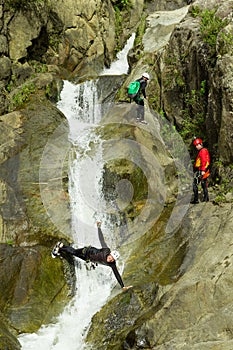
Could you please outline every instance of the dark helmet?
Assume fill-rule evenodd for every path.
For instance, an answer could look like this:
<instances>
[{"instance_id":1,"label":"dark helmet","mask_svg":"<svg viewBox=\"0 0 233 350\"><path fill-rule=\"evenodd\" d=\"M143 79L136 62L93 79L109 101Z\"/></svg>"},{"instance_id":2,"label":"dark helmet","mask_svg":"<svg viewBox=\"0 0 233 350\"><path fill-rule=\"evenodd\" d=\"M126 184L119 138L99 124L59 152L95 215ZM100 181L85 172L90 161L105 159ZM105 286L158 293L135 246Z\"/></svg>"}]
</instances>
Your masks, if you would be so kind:
<instances>
[{"instance_id":1,"label":"dark helmet","mask_svg":"<svg viewBox=\"0 0 233 350\"><path fill-rule=\"evenodd\" d=\"M193 142L194 147L195 146L199 144L203 144L203 143L202 139L198 138L196 138Z\"/></svg>"}]
</instances>

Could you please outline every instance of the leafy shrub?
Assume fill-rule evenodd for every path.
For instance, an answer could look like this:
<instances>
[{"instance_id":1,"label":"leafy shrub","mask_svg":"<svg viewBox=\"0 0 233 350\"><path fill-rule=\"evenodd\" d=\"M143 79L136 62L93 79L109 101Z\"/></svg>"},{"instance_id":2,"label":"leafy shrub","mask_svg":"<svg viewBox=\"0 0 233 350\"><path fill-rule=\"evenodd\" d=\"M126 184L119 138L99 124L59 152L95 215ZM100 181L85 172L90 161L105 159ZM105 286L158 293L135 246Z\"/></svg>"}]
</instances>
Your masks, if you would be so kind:
<instances>
[{"instance_id":1,"label":"leafy shrub","mask_svg":"<svg viewBox=\"0 0 233 350\"><path fill-rule=\"evenodd\" d=\"M182 128L180 132L181 136L186 140L188 139L192 139L193 135L197 135L205 134L205 113L206 103L205 99L206 87L206 80L203 80L199 90L193 90L185 95L185 103L186 107L183 111L183 116L184 116Z\"/></svg>"},{"instance_id":2,"label":"leafy shrub","mask_svg":"<svg viewBox=\"0 0 233 350\"><path fill-rule=\"evenodd\" d=\"M17 90L17 91L13 96L11 100L11 103L9 107L9 111L15 110L17 108L21 107L25 102L29 101L30 97L35 91L35 87L34 83L25 83L21 88Z\"/></svg>"},{"instance_id":3,"label":"leafy shrub","mask_svg":"<svg viewBox=\"0 0 233 350\"><path fill-rule=\"evenodd\" d=\"M217 37L221 30L228 24L228 23L227 19L223 20L219 17L215 15L216 10L215 9L211 11L210 10L206 10L201 13L201 24L200 28L202 35L204 41L214 48L216 47Z\"/></svg>"},{"instance_id":4,"label":"leafy shrub","mask_svg":"<svg viewBox=\"0 0 233 350\"><path fill-rule=\"evenodd\" d=\"M211 10L206 9L202 12L198 6L193 6L192 10L191 8L191 13L193 17L200 17L201 19L200 25L200 29L203 41L207 43L212 50L212 53L215 53L216 48L216 44L219 33L226 27L229 22L227 19L223 19L216 15L217 8L215 8ZM233 38L232 37L226 36L228 40Z\"/></svg>"}]
</instances>

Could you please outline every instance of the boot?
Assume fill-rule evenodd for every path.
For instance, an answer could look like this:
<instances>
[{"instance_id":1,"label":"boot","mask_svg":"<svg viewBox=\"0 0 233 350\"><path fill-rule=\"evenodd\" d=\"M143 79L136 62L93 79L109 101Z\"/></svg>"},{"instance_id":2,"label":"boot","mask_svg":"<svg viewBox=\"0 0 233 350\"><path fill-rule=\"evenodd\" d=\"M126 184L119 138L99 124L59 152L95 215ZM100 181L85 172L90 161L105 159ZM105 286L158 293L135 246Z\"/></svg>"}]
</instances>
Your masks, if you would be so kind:
<instances>
[{"instance_id":1,"label":"boot","mask_svg":"<svg viewBox=\"0 0 233 350\"><path fill-rule=\"evenodd\" d=\"M194 199L189 203L193 204L197 204L199 203L198 198L198 186L195 179L194 178L193 187Z\"/></svg>"},{"instance_id":2,"label":"boot","mask_svg":"<svg viewBox=\"0 0 233 350\"><path fill-rule=\"evenodd\" d=\"M208 195L204 195L203 198L203 202L209 202L209 196Z\"/></svg>"},{"instance_id":3,"label":"boot","mask_svg":"<svg viewBox=\"0 0 233 350\"><path fill-rule=\"evenodd\" d=\"M190 204L198 204L200 202L198 200L194 199L191 201L190 200Z\"/></svg>"},{"instance_id":4,"label":"boot","mask_svg":"<svg viewBox=\"0 0 233 350\"><path fill-rule=\"evenodd\" d=\"M203 200L201 201L205 202L208 202L209 200L208 189L208 185L207 180L205 180L201 182L202 187L203 191Z\"/></svg>"}]
</instances>

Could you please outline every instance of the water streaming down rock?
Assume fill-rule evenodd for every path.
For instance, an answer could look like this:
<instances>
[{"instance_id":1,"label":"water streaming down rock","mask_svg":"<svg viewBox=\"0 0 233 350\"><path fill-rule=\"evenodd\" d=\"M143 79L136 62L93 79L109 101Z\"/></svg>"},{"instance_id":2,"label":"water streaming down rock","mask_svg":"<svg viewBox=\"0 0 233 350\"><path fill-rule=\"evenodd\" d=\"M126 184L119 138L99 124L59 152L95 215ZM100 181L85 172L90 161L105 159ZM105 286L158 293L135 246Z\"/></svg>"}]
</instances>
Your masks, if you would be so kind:
<instances>
[{"instance_id":1,"label":"water streaming down rock","mask_svg":"<svg viewBox=\"0 0 233 350\"><path fill-rule=\"evenodd\" d=\"M91 80L77 86L65 80L58 108L63 112L69 121L70 133L70 140L74 146L72 150L76 155L71 162L70 171L70 179L69 190L71 201L73 232L73 239L79 246L90 245L100 246L98 239L95 221L104 218L104 203L101 193L101 182L103 165L101 156L102 154L101 142L94 132L95 126L101 120L101 109L98 103L98 96L95 82ZM77 290L76 295L61 315L57 318L56 323L41 327L37 333L22 335L19 338L23 350L62 350L66 349L73 350L81 350L85 348L85 335L92 317L100 308L104 304L116 282L110 269L100 266L94 270L88 269L86 263L79 261L76 268L77 286ZM120 55L122 62L120 71L118 65L116 65L115 75L124 74L128 69L128 65L125 67L127 61L125 58L130 47L128 42L127 47L124 51L124 55ZM95 152L88 156L89 145L91 142L95 144ZM112 241L111 237L105 236L107 242ZM106 234L105 226L102 231ZM132 47L133 40L132 38L130 44ZM114 75L114 69L110 73Z\"/></svg>"},{"instance_id":2,"label":"water streaming down rock","mask_svg":"<svg viewBox=\"0 0 233 350\"><path fill-rule=\"evenodd\" d=\"M135 38L135 34L134 32L128 40L125 46L122 51L120 51L117 55L117 60L113 62L110 68L107 68L103 70L102 75L118 75L127 74L128 72L128 68L127 55L128 51L133 47L134 40Z\"/></svg>"}]
</instances>

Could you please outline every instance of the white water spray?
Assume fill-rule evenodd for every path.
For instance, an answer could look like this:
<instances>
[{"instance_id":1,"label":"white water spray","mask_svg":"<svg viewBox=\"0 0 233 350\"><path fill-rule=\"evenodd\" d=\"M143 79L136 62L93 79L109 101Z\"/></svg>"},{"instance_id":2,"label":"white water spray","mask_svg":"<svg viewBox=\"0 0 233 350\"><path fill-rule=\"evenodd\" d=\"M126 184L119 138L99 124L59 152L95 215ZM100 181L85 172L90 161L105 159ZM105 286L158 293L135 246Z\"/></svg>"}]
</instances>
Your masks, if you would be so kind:
<instances>
[{"instance_id":1,"label":"white water spray","mask_svg":"<svg viewBox=\"0 0 233 350\"><path fill-rule=\"evenodd\" d=\"M79 246L90 245L101 247L97 237L96 220L104 219L104 204L101 193L102 162L101 143L94 132L94 128L101 118L101 109L99 105L95 82L89 81L77 86L65 81L58 108L63 112L69 121L70 131L70 139L74 146L76 157L72 162L70 170L70 184L69 188L71 203L73 231L73 239ZM37 333L20 335L18 339L22 346L22 350L81 350L85 348L85 336L91 321L92 316L103 306L116 282L111 269L101 266L94 270L89 270L85 262L79 261L76 268L77 288L76 295L65 309L63 313L56 319L56 323L42 326ZM125 74L128 70L128 65L126 57L128 51L133 42L133 37L127 44L123 54L118 54L119 65L114 63L112 70L103 71L102 75L114 75ZM89 145L91 141L97 144L95 155L88 156ZM106 236L106 227L103 226L103 232L107 243L114 238Z\"/></svg>"},{"instance_id":2,"label":"white water spray","mask_svg":"<svg viewBox=\"0 0 233 350\"><path fill-rule=\"evenodd\" d=\"M133 46L134 41L135 37L135 33L133 33L131 37L128 40L125 46L122 51L121 51L117 54L117 58L116 61L113 62L110 68L108 68L104 69L101 75L118 75L127 74L129 66L128 68L127 54L129 51Z\"/></svg>"},{"instance_id":3,"label":"white water spray","mask_svg":"<svg viewBox=\"0 0 233 350\"><path fill-rule=\"evenodd\" d=\"M104 204L101 197L100 180L102 175L101 150L101 142L92 130L96 121L100 120L98 109L91 100L90 109L85 98L86 94L94 96L93 90L94 83L89 82L79 86L73 86L70 82L65 82L61 96L61 100L58 106L67 117L70 125L70 137L73 142L76 155L70 166L70 198L72 214L73 232L73 239L79 246L90 245L101 247L97 236L96 220L101 218L97 217L96 208L99 208L101 214ZM42 346L44 350L59 350L63 349L76 350L80 350L84 348L84 341L85 333L91 320L92 315L99 310L106 300L115 282L111 269L99 266L94 270L90 270L87 264L77 259L78 263L76 268L77 288L76 295L54 324L42 327L37 334L32 334L19 337L23 349L28 350L39 350ZM99 143L95 154L90 157L88 156L89 142ZM76 105L81 97L81 102L85 101L82 107Z\"/></svg>"}]
</instances>

